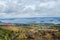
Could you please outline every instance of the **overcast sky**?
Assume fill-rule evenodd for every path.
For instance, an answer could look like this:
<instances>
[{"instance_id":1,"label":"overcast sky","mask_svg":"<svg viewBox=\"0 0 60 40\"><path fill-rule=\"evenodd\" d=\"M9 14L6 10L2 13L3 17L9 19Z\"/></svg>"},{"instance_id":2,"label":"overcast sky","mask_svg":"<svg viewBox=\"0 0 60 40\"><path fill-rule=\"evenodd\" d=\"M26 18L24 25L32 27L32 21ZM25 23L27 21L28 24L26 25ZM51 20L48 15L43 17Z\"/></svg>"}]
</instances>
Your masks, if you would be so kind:
<instances>
[{"instance_id":1,"label":"overcast sky","mask_svg":"<svg viewBox=\"0 0 60 40\"><path fill-rule=\"evenodd\" d=\"M60 0L0 0L0 18L19 18L24 17L22 18L27 17L60 17Z\"/></svg>"}]
</instances>

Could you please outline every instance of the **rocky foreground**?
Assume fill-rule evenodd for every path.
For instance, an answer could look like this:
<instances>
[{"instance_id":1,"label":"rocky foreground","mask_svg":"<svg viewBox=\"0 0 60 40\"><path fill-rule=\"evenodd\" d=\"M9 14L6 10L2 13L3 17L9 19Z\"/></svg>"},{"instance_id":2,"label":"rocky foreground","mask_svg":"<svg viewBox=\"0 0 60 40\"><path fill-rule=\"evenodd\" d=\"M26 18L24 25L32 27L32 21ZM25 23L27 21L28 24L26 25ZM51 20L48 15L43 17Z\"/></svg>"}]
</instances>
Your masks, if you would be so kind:
<instances>
[{"instance_id":1,"label":"rocky foreground","mask_svg":"<svg viewBox=\"0 0 60 40\"><path fill-rule=\"evenodd\" d=\"M0 36L1 40L3 39L4 40L60 40L60 30L56 29L41 29L37 27L32 27L28 28L24 27L19 27L15 26L17 27L13 26L7 26L5 27L6 26L0 28ZM7 30L8 30L8 31L7 32Z\"/></svg>"}]
</instances>

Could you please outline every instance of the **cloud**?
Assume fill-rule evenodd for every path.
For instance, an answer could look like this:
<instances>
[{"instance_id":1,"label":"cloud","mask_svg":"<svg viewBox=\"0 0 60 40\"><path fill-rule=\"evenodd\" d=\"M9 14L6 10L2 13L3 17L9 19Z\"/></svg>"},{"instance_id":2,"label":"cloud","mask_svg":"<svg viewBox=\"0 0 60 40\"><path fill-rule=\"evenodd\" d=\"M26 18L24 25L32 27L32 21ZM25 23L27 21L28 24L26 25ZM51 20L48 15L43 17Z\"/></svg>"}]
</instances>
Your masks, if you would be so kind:
<instances>
[{"instance_id":1,"label":"cloud","mask_svg":"<svg viewBox=\"0 0 60 40\"><path fill-rule=\"evenodd\" d=\"M0 17L3 18L14 18L27 17L55 17L53 16L59 17L60 15L60 0L28 0L30 1L26 0L0 0Z\"/></svg>"}]
</instances>

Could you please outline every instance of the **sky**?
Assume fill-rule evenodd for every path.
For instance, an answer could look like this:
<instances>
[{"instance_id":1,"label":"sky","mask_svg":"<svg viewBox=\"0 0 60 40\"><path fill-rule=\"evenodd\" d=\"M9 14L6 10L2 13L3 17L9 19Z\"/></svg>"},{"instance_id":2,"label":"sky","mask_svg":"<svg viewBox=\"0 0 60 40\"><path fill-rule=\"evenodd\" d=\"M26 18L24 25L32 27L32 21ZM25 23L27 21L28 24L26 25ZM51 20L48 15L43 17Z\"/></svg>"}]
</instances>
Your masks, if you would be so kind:
<instances>
[{"instance_id":1,"label":"sky","mask_svg":"<svg viewBox=\"0 0 60 40\"><path fill-rule=\"evenodd\" d=\"M60 0L0 0L0 18L19 18L32 17L60 17Z\"/></svg>"}]
</instances>

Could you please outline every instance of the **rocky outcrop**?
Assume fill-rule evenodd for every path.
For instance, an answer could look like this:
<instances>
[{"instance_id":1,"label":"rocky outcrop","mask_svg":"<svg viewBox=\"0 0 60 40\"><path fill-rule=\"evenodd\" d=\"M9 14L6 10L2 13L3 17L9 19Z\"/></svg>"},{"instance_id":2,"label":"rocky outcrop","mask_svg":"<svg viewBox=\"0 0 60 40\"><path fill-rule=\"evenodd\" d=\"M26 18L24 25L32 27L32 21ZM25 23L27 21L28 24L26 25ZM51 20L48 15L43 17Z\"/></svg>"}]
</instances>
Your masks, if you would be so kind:
<instances>
[{"instance_id":1,"label":"rocky outcrop","mask_svg":"<svg viewBox=\"0 0 60 40\"><path fill-rule=\"evenodd\" d=\"M46 30L42 30L36 29L38 30L34 29L31 29L33 30L30 30L27 32L26 33L27 38L34 39L38 39L43 40L44 39L49 40L58 39L59 40L60 36L58 32L59 31L54 31Z\"/></svg>"}]
</instances>

